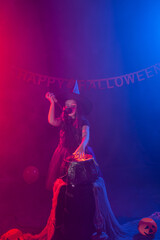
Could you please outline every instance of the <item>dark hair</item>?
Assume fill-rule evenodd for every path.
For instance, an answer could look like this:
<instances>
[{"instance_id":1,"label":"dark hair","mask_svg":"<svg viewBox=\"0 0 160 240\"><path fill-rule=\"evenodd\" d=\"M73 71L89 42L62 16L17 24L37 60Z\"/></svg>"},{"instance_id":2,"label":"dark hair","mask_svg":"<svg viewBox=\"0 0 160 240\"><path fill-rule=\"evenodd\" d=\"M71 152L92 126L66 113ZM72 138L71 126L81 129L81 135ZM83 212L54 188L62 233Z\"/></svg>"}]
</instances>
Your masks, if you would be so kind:
<instances>
[{"instance_id":1,"label":"dark hair","mask_svg":"<svg viewBox=\"0 0 160 240\"><path fill-rule=\"evenodd\" d=\"M66 101L68 100L72 100L76 101L77 104L79 109L80 114L85 115L85 116L89 114L91 112L92 108L92 104L90 100L85 96L83 94L67 93L69 94L66 93L59 95L57 98L60 104L63 106Z\"/></svg>"}]
</instances>

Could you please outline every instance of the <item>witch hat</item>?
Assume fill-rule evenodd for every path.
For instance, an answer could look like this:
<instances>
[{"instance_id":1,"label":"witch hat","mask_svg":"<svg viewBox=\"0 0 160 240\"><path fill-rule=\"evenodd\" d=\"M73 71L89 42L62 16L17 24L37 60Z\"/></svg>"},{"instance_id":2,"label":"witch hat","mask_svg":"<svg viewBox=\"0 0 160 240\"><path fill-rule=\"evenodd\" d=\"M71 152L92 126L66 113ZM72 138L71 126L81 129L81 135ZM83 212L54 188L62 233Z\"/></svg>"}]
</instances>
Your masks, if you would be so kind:
<instances>
[{"instance_id":1,"label":"witch hat","mask_svg":"<svg viewBox=\"0 0 160 240\"><path fill-rule=\"evenodd\" d=\"M78 81L76 79L72 92L66 92L66 91L58 95L57 96L58 101L63 105L64 105L66 100L72 99L76 101L82 113L82 114L87 115L91 112L92 108L92 104L90 100L79 91Z\"/></svg>"}]
</instances>

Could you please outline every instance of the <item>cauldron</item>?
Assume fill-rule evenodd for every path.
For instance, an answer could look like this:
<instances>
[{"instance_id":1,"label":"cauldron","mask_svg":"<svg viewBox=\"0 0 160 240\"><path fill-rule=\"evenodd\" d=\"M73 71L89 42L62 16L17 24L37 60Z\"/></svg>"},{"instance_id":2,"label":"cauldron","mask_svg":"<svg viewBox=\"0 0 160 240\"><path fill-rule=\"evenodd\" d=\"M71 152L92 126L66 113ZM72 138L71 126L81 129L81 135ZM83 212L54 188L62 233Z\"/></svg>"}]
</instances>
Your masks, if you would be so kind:
<instances>
[{"instance_id":1,"label":"cauldron","mask_svg":"<svg viewBox=\"0 0 160 240\"><path fill-rule=\"evenodd\" d=\"M66 177L65 179L67 183L73 185L84 184L93 183L99 176L99 168L97 163L94 159L92 155L86 154L85 154L84 158L77 158L73 155L72 155L68 157L64 160L64 164L63 168L65 169Z\"/></svg>"}]
</instances>

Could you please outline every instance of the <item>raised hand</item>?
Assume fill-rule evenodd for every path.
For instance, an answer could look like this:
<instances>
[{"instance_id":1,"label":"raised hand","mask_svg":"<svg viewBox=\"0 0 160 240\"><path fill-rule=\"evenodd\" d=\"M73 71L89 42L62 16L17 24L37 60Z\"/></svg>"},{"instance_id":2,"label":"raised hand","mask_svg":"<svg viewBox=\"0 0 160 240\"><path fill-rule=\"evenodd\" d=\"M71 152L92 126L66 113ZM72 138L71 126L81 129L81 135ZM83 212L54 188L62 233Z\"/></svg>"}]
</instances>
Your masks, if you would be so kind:
<instances>
[{"instance_id":1,"label":"raised hand","mask_svg":"<svg viewBox=\"0 0 160 240\"><path fill-rule=\"evenodd\" d=\"M54 94L49 92L48 91L45 95L46 100L47 99L52 103L57 103L57 100Z\"/></svg>"}]
</instances>

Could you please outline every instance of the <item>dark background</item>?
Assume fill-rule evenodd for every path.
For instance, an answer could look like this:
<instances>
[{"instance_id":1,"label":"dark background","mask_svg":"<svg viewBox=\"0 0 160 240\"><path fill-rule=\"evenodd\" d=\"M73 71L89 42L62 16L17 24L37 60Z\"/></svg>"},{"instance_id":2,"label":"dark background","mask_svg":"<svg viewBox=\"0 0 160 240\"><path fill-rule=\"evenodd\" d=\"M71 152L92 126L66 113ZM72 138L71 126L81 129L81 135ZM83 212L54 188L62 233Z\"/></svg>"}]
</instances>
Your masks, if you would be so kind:
<instances>
[{"instance_id":1,"label":"dark background","mask_svg":"<svg viewBox=\"0 0 160 240\"><path fill-rule=\"evenodd\" d=\"M137 71L160 62L160 31L159 27L160 17L160 1L116 0L20 0L0 0L0 110L0 196L0 234L15 226L24 230L32 229L33 232L37 232L44 227L50 211L52 194L45 189L45 184L49 163L54 150L57 146L59 134L58 130L48 124L47 118L49 103L44 97L47 90L54 91L42 84L36 85L18 80L11 72L15 67L25 69L32 72L61 78L74 79L97 79L117 76ZM159 76L127 86L112 89L83 91L93 102L94 109L88 118L91 125L91 131L90 142L95 152L104 176L111 205L116 216L121 223L133 219L148 216L153 212L159 210L160 195L159 191L160 183L159 171L160 167L160 93L160 85ZM23 179L23 172L26 167L31 165L38 167L40 175L38 179L34 184L27 184Z\"/></svg>"}]
</instances>

